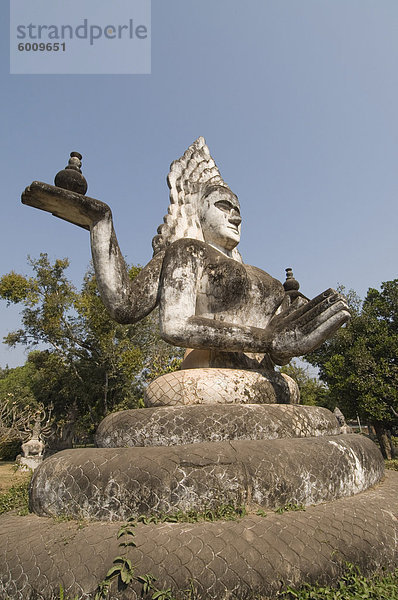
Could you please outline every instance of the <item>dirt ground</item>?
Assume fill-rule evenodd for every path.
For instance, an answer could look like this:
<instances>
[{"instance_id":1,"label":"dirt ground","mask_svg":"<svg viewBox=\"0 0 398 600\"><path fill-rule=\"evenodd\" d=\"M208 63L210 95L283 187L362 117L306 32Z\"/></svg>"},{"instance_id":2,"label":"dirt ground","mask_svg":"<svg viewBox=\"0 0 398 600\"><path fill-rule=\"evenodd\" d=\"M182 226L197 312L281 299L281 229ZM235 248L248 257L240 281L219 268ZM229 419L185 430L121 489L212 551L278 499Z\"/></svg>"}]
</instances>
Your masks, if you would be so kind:
<instances>
[{"instance_id":1,"label":"dirt ground","mask_svg":"<svg viewBox=\"0 0 398 600\"><path fill-rule=\"evenodd\" d=\"M14 471L15 463L13 462L0 461L0 493L7 491L12 486L21 482L29 476L26 472Z\"/></svg>"}]
</instances>

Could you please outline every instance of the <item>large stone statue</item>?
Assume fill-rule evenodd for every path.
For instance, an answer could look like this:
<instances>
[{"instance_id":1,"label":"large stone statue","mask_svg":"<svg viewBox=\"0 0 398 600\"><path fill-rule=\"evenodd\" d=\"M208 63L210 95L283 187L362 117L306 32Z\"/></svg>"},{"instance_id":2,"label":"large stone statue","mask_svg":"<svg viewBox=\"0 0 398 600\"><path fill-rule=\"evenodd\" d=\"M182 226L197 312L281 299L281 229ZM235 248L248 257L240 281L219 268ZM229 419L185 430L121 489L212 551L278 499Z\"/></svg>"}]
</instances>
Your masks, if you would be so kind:
<instances>
[{"instance_id":1,"label":"large stone statue","mask_svg":"<svg viewBox=\"0 0 398 600\"><path fill-rule=\"evenodd\" d=\"M384 472L384 462L378 448L366 437L347 432L333 413L319 406L300 406L297 385L273 368L317 347L350 317L345 299L331 289L311 300L301 294L289 268L284 285L263 271L243 263L237 248L240 238L241 219L239 201L224 182L201 137L171 167L169 175L170 207L153 241L154 257L131 282L114 233L111 210L106 204L85 196L87 185L80 171L81 155L72 153L68 167L57 175L54 186L34 181L24 192L22 201L90 230L93 260L100 293L112 317L122 323L134 323L159 306L161 336L168 342L188 348L181 370L158 377L147 389L144 408L108 414L97 429L97 448L64 450L46 459L35 472L30 489L30 508L36 513L20 523L12 517L3 517L0 529L0 595L17 600L27 600L33 592L50 599L62 587L69 596L88 599L113 563L127 558L137 574L152 573L160 589L172 588L174 597L183 597L182 591L193 585L197 599L220 600L227 598L278 597L281 587L309 581L335 582L343 562L359 562L367 573L374 565L397 566L398 539L396 490L391 479L377 488ZM250 514L236 522L187 523L135 524L135 542L123 545L123 558L116 537L121 520L150 516L213 510L227 505L246 506ZM113 588L111 597L138 600L144 591L136 577L120 595ZM96 521L72 531L70 523L52 519L59 516ZM306 506L307 510L282 515L285 509Z\"/></svg>"},{"instance_id":2,"label":"large stone statue","mask_svg":"<svg viewBox=\"0 0 398 600\"><path fill-rule=\"evenodd\" d=\"M191 349L182 368L192 367L247 370L257 373L245 377L246 401L265 402L275 393L275 401L297 401L297 393L292 382L273 371L274 364L285 364L292 358L314 350L350 317L345 298L330 288L309 302L301 293L286 292L281 283L260 269L244 264L237 249L241 232L241 218L239 200L223 180L204 140L201 136L187 150L181 158L172 163L168 177L170 192L169 210L153 241L154 256L134 281L130 280L114 231L111 209L104 203L64 190L57 198L33 184L24 194L23 201L90 230L92 254L98 286L104 303L112 317L120 323L134 323L143 318L158 305L160 310L160 335L169 343ZM217 401L230 401L230 392L242 379L242 374L219 370L199 374L209 379L209 389L222 379L226 395ZM158 404L159 389L163 396L163 404L190 403L189 394L182 400L175 391L165 398L158 382L147 393L147 404ZM75 156L69 171L75 177L69 182L67 169L59 185L76 189L76 172L80 166L79 158ZM196 402L208 402L204 394ZM239 393L235 401L241 402L245 399Z\"/></svg>"}]
</instances>

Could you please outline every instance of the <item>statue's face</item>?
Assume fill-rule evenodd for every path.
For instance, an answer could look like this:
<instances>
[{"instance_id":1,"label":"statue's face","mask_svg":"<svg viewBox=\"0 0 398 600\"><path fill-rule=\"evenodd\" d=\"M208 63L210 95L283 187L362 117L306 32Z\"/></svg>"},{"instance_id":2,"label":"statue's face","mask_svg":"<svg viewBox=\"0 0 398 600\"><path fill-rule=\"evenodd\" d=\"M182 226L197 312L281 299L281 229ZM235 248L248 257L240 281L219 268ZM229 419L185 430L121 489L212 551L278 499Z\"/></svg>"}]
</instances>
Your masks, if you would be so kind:
<instances>
[{"instance_id":1,"label":"statue's face","mask_svg":"<svg viewBox=\"0 0 398 600\"><path fill-rule=\"evenodd\" d=\"M200 214L200 220L204 238L206 242L231 252L240 241L241 227L240 205L238 199L232 192L225 188L221 187L214 187L201 199Z\"/></svg>"}]
</instances>

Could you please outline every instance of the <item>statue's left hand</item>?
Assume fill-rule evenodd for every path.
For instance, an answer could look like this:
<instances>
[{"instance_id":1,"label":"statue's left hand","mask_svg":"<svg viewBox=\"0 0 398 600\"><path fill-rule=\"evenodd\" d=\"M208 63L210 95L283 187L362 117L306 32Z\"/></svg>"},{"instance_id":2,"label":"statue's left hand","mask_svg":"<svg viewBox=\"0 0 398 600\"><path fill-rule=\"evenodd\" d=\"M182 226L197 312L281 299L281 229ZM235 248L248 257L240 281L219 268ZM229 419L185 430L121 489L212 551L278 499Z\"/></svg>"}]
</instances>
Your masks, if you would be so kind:
<instances>
[{"instance_id":1,"label":"statue's left hand","mask_svg":"<svg viewBox=\"0 0 398 600\"><path fill-rule=\"evenodd\" d=\"M271 339L270 355L276 364L286 364L292 357L304 355L316 349L342 325L350 319L350 312L345 298L333 289L329 289L324 292L298 309L279 314L269 324Z\"/></svg>"}]
</instances>

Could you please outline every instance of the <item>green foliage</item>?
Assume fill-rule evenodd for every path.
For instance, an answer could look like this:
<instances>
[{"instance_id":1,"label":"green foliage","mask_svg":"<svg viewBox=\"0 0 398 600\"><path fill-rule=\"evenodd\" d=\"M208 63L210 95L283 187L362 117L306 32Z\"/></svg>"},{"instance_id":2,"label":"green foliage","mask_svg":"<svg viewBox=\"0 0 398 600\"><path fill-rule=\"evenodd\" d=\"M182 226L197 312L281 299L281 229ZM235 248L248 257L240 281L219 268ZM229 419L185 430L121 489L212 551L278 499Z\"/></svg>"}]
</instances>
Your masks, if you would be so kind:
<instances>
[{"instance_id":1,"label":"green foliage","mask_svg":"<svg viewBox=\"0 0 398 600\"><path fill-rule=\"evenodd\" d=\"M282 592L279 597L289 600L358 600L362 599L377 600L398 600L398 569L392 573L378 573L369 578L364 577L361 573L358 567L348 564L342 577L338 583L337 587L313 585L306 584L299 590L289 587L286 592Z\"/></svg>"},{"instance_id":2,"label":"green foliage","mask_svg":"<svg viewBox=\"0 0 398 600\"><path fill-rule=\"evenodd\" d=\"M33 303L37 300L36 290L34 281L12 271L8 274L0 278L0 296L7 301L7 304L15 304L26 301Z\"/></svg>"},{"instance_id":3,"label":"green foliage","mask_svg":"<svg viewBox=\"0 0 398 600\"><path fill-rule=\"evenodd\" d=\"M386 469L394 470L398 471L398 459L394 459L390 460L386 460L385 462L385 465Z\"/></svg>"},{"instance_id":4,"label":"green foliage","mask_svg":"<svg viewBox=\"0 0 398 600\"><path fill-rule=\"evenodd\" d=\"M156 588L154 584L156 580L151 574L139 575L135 575L135 570L130 559L125 556L116 556L111 567L108 571L105 577L98 585L94 600L102 600L108 598L110 587L113 581L117 581L118 589L124 590L131 582L136 581L141 584L142 590L142 595L153 592L152 599L154 599L156 593L161 591ZM130 519L129 522L122 526L119 530L117 536L118 540L122 537L128 539L119 543L119 546L125 550L130 546L135 546L134 535L135 537L134 527L137 525L135 520Z\"/></svg>"},{"instance_id":5,"label":"green foliage","mask_svg":"<svg viewBox=\"0 0 398 600\"><path fill-rule=\"evenodd\" d=\"M207 508L201 511L191 510L187 512L179 511L169 514L151 515L153 516L140 515L136 520L137 522L147 524L154 524L162 522L177 522L194 523L202 521L206 521L211 522L221 520L236 520L247 515L247 510L245 506L235 506L231 504L221 505L214 508Z\"/></svg>"},{"instance_id":6,"label":"green foliage","mask_svg":"<svg viewBox=\"0 0 398 600\"><path fill-rule=\"evenodd\" d=\"M286 505L276 508L274 512L278 514L283 514L284 512L295 511L304 511L306 510L304 505L300 504L291 503L287 503Z\"/></svg>"},{"instance_id":7,"label":"green foliage","mask_svg":"<svg viewBox=\"0 0 398 600\"><path fill-rule=\"evenodd\" d=\"M384 454L388 457L388 430L398 423L398 279L381 283L381 291L370 288L361 308L353 305L353 315L351 321L315 352L306 356L306 360L319 368L320 378L328 385L332 409L336 404L348 418L355 418L358 413L363 422L369 422L374 425Z\"/></svg>"},{"instance_id":8,"label":"green foliage","mask_svg":"<svg viewBox=\"0 0 398 600\"><path fill-rule=\"evenodd\" d=\"M17 455L21 453L21 439L12 439L0 443L0 460L9 461L13 461L16 459Z\"/></svg>"},{"instance_id":9,"label":"green foliage","mask_svg":"<svg viewBox=\"0 0 398 600\"><path fill-rule=\"evenodd\" d=\"M331 395L336 404L340 403L349 417L355 417L357 413L365 420L391 422L396 420L393 410L398 411L398 280L381 284L382 292L370 288L360 313L355 313L346 327L340 329L334 337L305 359L319 368L321 378L329 387Z\"/></svg>"},{"instance_id":10,"label":"green foliage","mask_svg":"<svg viewBox=\"0 0 398 600\"><path fill-rule=\"evenodd\" d=\"M0 493L0 514L2 514L13 510L17 510L19 515L26 515L29 511L28 505L29 501L28 493L30 481L30 477L27 476L26 480L12 487L7 491L3 493Z\"/></svg>"},{"instance_id":11,"label":"green foliage","mask_svg":"<svg viewBox=\"0 0 398 600\"><path fill-rule=\"evenodd\" d=\"M23 366L12 369L8 369L3 371L0 377L0 401L9 400L12 395L12 401L17 402L17 407L21 408L26 406L28 404L33 406L37 405L34 395L31 388L31 380L35 370L33 365L27 363Z\"/></svg>"},{"instance_id":12,"label":"green foliage","mask_svg":"<svg viewBox=\"0 0 398 600\"><path fill-rule=\"evenodd\" d=\"M73 596L73 598L65 594L65 592L62 585L60 585L59 589L59 593L57 599L55 600L79 600L79 596L77 595Z\"/></svg>"},{"instance_id":13,"label":"green foliage","mask_svg":"<svg viewBox=\"0 0 398 600\"><path fill-rule=\"evenodd\" d=\"M309 367L303 366L299 366L295 360L280 368L280 372L286 374L297 382L300 392L300 404L315 406L316 405L326 406L328 398L328 387L316 377L311 376L309 372Z\"/></svg>"},{"instance_id":14,"label":"green foliage","mask_svg":"<svg viewBox=\"0 0 398 600\"><path fill-rule=\"evenodd\" d=\"M398 569L390 573L383 571L379 572L369 577L364 577L358 567L348 564L345 572L335 587L329 586L304 584L299 590L289 586L287 590L277 593L277 598L284 600L398 600ZM135 581L141 585L141 597L148 600L194 600L197 596L194 586L191 584L188 589L180 591L174 596L170 589L158 590L155 585L156 579L151 573L143 575L134 575ZM108 597L110 584L105 585L101 582L94 600L103 600ZM66 595L61 585L58 594L51 596L51 600L78 600L78 595L71 597ZM246 600L267 600L264 596L255 592L245 594ZM103 591L103 595L99 595L100 586ZM32 600L40 596L32 595Z\"/></svg>"},{"instance_id":15,"label":"green foliage","mask_svg":"<svg viewBox=\"0 0 398 600\"><path fill-rule=\"evenodd\" d=\"M21 306L22 327L5 337L5 342L11 346L22 344L34 352L30 353L22 375L29 374L27 386L22 381L18 395L25 403L34 400L45 405L54 404L54 413L58 427L58 434L66 446L70 446L75 430L80 430L79 438L86 442L84 435L93 434L100 420L109 412L142 405L143 390L147 382L159 374L177 367L181 351L163 342L159 336L156 310L137 325L119 325L110 318L99 296L94 275L91 269L86 273L81 290L77 291L67 278L65 272L69 264L67 258L50 263L47 254L41 254L38 259L28 259L34 275L29 278L12 272L0 278L0 298ZM2 389L10 391L11 379L20 375L14 370L4 376L0 372L0 398ZM129 274L133 278L140 272L139 267L132 267ZM45 351L37 351L37 344L48 346Z\"/></svg>"}]
</instances>

